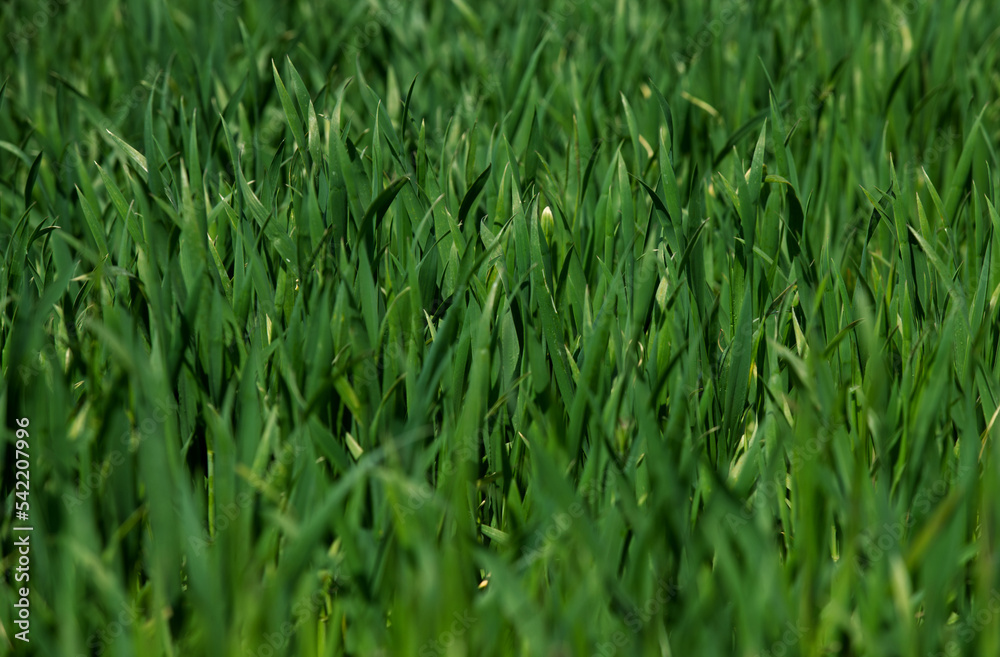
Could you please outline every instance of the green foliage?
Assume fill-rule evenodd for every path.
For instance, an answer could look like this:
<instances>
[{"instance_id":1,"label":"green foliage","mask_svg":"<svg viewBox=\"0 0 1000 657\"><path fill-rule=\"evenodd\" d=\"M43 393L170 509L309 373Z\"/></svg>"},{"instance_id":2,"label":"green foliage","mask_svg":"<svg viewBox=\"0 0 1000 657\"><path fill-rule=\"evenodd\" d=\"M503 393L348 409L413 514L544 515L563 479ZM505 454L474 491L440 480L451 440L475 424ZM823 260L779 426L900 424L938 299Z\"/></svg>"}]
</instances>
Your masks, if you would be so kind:
<instances>
[{"instance_id":1,"label":"green foliage","mask_svg":"<svg viewBox=\"0 0 1000 657\"><path fill-rule=\"evenodd\" d=\"M1000 165L996 5L976 0L893 3L584 3L574 0L534 3L292 3L240 0L37 4L5 2L0 89L0 349L4 566L14 564L14 419L30 418L32 558L30 647L13 638L14 580L2 584L2 648L56 655L827 655L1000 654L1000 586L994 528L1000 480L991 441L1000 437Z\"/></svg>"}]
</instances>

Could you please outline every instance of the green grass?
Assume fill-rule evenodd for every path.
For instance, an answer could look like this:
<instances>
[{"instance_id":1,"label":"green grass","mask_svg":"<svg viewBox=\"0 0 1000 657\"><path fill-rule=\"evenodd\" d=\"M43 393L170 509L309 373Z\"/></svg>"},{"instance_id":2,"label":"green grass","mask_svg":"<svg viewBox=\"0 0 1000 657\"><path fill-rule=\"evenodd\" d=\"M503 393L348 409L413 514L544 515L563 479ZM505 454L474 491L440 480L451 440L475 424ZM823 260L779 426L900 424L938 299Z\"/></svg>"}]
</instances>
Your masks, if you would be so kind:
<instances>
[{"instance_id":1,"label":"green grass","mask_svg":"<svg viewBox=\"0 0 1000 657\"><path fill-rule=\"evenodd\" d=\"M670 11L638 2L372 3L283 3L274 1L38 3L15 0L0 7L5 38L0 45L0 344L3 500L0 654L90 655L740 655L1000 655L1000 469L992 441L1000 436L1000 159L1000 10L986 0L887 2L677 2ZM16 639L16 449L16 419L30 419L30 645Z\"/></svg>"}]
</instances>

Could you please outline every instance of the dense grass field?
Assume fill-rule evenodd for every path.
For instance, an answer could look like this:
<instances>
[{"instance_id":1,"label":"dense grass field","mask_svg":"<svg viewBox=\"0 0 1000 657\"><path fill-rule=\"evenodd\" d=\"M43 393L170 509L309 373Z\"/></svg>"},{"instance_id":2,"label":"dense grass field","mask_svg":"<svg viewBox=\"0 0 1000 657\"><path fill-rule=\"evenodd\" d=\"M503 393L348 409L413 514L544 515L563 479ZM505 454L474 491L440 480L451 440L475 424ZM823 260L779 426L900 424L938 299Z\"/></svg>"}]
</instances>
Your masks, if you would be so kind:
<instances>
[{"instance_id":1,"label":"dense grass field","mask_svg":"<svg viewBox=\"0 0 1000 657\"><path fill-rule=\"evenodd\" d=\"M1 653L77 656L651 656L1000 655L1000 321L1000 6L987 0L832 1L584 2L176 0L11 0L0 5L0 425Z\"/></svg>"}]
</instances>

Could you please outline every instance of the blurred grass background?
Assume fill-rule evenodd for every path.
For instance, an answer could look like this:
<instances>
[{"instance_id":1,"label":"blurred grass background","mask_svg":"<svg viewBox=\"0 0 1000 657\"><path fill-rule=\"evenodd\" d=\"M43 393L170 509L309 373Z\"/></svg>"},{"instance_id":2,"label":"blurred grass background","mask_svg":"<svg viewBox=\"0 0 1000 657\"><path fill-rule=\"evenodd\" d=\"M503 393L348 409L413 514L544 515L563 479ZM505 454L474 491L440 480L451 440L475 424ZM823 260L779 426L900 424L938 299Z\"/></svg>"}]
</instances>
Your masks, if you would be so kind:
<instances>
[{"instance_id":1,"label":"blurred grass background","mask_svg":"<svg viewBox=\"0 0 1000 657\"><path fill-rule=\"evenodd\" d=\"M985 0L880 2L561 2L105 2L11 0L0 7L4 39L0 46L0 340L4 583L0 652L54 655L1000 655L1000 580L996 571L999 474L991 440L997 437L1000 273L997 165L1000 9ZM13 639L14 419L31 421L31 645Z\"/></svg>"}]
</instances>

